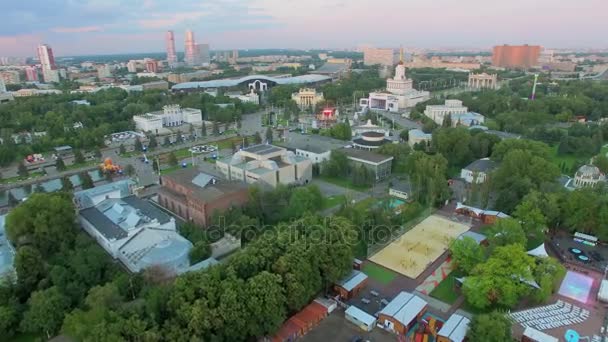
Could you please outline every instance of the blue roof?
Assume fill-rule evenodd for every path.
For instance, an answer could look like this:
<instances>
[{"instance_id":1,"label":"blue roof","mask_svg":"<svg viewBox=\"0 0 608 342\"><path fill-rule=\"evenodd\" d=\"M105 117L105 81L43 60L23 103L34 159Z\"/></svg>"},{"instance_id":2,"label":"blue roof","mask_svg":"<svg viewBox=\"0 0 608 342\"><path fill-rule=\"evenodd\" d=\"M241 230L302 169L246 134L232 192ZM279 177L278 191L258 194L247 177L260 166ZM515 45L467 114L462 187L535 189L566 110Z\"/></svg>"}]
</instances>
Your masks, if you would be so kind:
<instances>
[{"instance_id":1,"label":"blue roof","mask_svg":"<svg viewBox=\"0 0 608 342\"><path fill-rule=\"evenodd\" d=\"M5 221L6 215L0 215L0 277L4 276L14 270L13 265L15 251L8 240L5 230Z\"/></svg>"},{"instance_id":2,"label":"blue roof","mask_svg":"<svg viewBox=\"0 0 608 342\"><path fill-rule=\"evenodd\" d=\"M263 80L276 83L280 85L289 84L294 84L313 83L331 80L331 77L314 74L308 74L299 76L279 78L263 75L252 75L239 78L224 79L196 82L186 82L177 84L172 87L173 90L200 88L234 87L242 83L257 80Z\"/></svg>"},{"instance_id":3,"label":"blue roof","mask_svg":"<svg viewBox=\"0 0 608 342\"><path fill-rule=\"evenodd\" d=\"M347 291L351 291L368 278L366 274L362 272L357 270L353 270L348 277L345 278L338 284Z\"/></svg>"}]
</instances>

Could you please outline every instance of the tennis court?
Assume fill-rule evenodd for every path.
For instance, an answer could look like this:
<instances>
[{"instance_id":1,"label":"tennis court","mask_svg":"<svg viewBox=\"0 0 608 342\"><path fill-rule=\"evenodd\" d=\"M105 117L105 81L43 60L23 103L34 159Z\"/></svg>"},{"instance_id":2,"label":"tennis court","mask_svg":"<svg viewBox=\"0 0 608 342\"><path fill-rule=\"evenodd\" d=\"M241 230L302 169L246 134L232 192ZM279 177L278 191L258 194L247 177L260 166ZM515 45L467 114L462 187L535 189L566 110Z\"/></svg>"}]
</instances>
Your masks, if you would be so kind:
<instances>
[{"instance_id":1,"label":"tennis court","mask_svg":"<svg viewBox=\"0 0 608 342\"><path fill-rule=\"evenodd\" d=\"M387 268L402 274L410 278L415 279L439 257L447 250L451 241L471 228L468 226L437 215L432 215L427 218L387 246L368 259Z\"/></svg>"}]
</instances>

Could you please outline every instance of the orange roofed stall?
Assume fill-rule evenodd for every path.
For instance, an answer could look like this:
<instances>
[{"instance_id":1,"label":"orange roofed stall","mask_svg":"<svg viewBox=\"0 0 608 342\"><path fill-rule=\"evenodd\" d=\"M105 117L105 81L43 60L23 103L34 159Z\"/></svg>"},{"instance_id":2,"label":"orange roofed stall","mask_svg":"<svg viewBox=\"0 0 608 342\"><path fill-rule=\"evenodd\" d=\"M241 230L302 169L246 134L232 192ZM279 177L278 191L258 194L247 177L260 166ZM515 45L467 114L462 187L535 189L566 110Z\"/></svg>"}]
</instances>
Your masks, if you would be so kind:
<instances>
[{"instance_id":1,"label":"orange roofed stall","mask_svg":"<svg viewBox=\"0 0 608 342\"><path fill-rule=\"evenodd\" d=\"M317 302L313 302L307 306L293 316L289 318L272 338L272 342L283 342L292 341L299 337L301 337L317 325L328 315L327 308Z\"/></svg>"}]
</instances>

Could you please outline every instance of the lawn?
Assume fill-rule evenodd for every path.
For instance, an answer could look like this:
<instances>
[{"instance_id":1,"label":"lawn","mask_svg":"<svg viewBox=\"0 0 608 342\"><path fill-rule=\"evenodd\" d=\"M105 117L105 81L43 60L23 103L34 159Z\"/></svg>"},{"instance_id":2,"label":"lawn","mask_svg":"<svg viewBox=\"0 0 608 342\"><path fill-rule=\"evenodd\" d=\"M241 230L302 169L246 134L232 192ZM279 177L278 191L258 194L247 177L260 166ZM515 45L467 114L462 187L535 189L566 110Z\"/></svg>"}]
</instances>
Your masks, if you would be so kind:
<instances>
[{"instance_id":1,"label":"lawn","mask_svg":"<svg viewBox=\"0 0 608 342\"><path fill-rule=\"evenodd\" d=\"M366 263L363 267L363 272L371 278L385 285L386 285L393 281L396 277L395 273L375 264L371 263Z\"/></svg>"},{"instance_id":2,"label":"lawn","mask_svg":"<svg viewBox=\"0 0 608 342\"><path fill-rule=\"evenodd\" d=\"M346 203L346 199L345 195L337 195L335 196L330 196L325 198L324 201L322 208L323 210L326 209L332 208L339 205Z\"/></svg>"},{"instance_id":3,"label":"lawn","mask_svg":"<svg viewBox=\"0 0 608 342\"><path fill-rule=\"evenodd\" d=\"M66 170L72 170L80 168L88 167L92 167L101 163L97 162L99 161L93 160L91 161L87 161L83 163L74 164L68 165L66 166Z\"/></svg>"},{"instance_id":4,"label":"lawn","mask_svg":"<svg viewBox=\"0 0 608 342\"><path fill-rule=\"evenodd\" d=\"M455 284L456 272L451 272L430 294L430 296L438 299L448 304L452 304L455 303L459 296L459 293L455 289Z\"/></svg>"},{"instance_id":5,"label":"lawn","mask_svg":"<svg viewBox=\"0 0 608 342\"><path fill-rule=\"evenodd\" d=\"M565 170L562 170L563 173L569 174L572 168L577 162L586 163L590 157L583 157L570 154L562 155L558 155L558 145L556 145L551 147L550 154L550 158L552 162L556 165L561 168L562 164L566 165L565 166Z\"/></svg>"},{"instance_id":6,"label":"lawn","mask_svg":"<svg viewBox=\"0 0 608 342\"><path fill-rule=\"evenodd\" d=\"M320 179L327 182L341 187L346 188L357 191L366 191L370 189L370 186L362 186L354 185L350 179L348 178L336 178L324 176L321 176Z\"/></svg>"},{"instance_id":7,"label":"lawn","mask_svg":"<svg viewBox=\"0 0 608 342\"><path fill-rule=\"evenodd\" d=\"M160 169L162 170L160 171L161 175L163 175L171 173L176 171L183 168L182 167L181 165L174 165L176 166L171 166L164 169ZM188 167L190 167L190 164L188 164Z\"/></svg>"},{"instance_id":8,"label":"lawn","mask_svg":"<svg viewBox=\"0 0 608 342\"><path fill-rule=\"evenodd\" d=\"M0 179L0 184L11 184L16 182L25 180L30 179L34 179L40 177L44 175L44 173L39 171L35 171L37 172L30 172L28 176L26 177L22 177L18 176L4 179Z\"/></svg>"}]
</instances>

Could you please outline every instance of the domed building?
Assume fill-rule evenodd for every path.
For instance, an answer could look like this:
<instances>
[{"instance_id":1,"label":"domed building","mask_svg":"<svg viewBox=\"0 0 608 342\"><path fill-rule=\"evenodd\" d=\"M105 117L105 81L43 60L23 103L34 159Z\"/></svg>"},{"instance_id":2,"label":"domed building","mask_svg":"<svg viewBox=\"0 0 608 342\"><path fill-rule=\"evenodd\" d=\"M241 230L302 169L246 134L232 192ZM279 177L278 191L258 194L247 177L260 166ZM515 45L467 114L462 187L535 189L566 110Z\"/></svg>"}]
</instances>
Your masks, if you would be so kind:
<instances>
[{"instance_id":1,"label":"domed building","mask_svg":"<svg viewBox=\"0 0 608 342\"><path fill-rule=\"evenodd\" d=\"M359 137L353 139L353 145L357 148L363 149L370 150L376 149L383 145L391 142L391 140L387 139L384 133L377 132L371 131L362 133Z\"/></svg>"},{"instance_id":2,"label":"domed building","mask_svg":"<svg viewBox=\"0 0 608 342\"><path fill-rule=\"evenodd\" d=\"M579 168L574 177L574 187L578 188L589 187L595 187L598 183L606 181L606 176L601 172L599 168L593 165L584 165Z\"/></svg>"}]
</instances>

